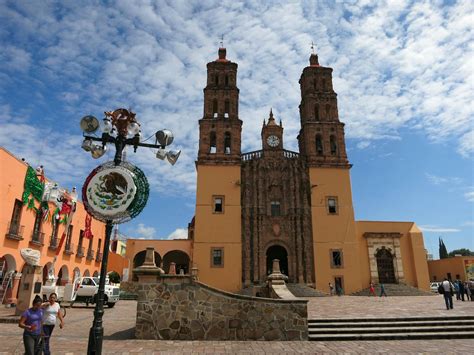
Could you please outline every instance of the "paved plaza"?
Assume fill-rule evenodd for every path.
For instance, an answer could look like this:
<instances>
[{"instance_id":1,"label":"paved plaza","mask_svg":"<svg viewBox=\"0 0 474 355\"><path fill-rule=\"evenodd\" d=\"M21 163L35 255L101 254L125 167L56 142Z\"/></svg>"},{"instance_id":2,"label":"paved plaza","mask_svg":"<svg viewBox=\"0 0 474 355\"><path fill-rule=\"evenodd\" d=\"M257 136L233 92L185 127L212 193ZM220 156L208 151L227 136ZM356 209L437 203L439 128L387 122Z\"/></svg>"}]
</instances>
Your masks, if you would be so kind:
<instances>
[{"instance_id":1,"label":"paved plaza","mask_svg":"<svg viewBox=\"0 0 474 355\"><path fill-rule=\"evenodd\" d=\"M474 353L474 339L438 340L374 341L314 342L275 342L253 341L246 342L232 341L159 341L133 339L136 305L136 301L121 301L112 309L105 309L104 322L105 331L104 354L177 354L182 353L205 354L234 353L260 354L317 353L357 353L361 354L374 353ZM388 317L406 317L456 315L474 315L474 302L455 301L455 309L450 311L446 310L441 296L401 297L374 298L342 296L334 297L312 298L308 303L309 318ZM92 307L76 307L67 309L66 324L63 330L56 328L51 343L53 354L86 354L88 334L94 312ZM0 324L0 354L23 354L22 331L16 324ZM1 309L0 316L11 314L11 310Z\"/></svg>"}]
</instances>

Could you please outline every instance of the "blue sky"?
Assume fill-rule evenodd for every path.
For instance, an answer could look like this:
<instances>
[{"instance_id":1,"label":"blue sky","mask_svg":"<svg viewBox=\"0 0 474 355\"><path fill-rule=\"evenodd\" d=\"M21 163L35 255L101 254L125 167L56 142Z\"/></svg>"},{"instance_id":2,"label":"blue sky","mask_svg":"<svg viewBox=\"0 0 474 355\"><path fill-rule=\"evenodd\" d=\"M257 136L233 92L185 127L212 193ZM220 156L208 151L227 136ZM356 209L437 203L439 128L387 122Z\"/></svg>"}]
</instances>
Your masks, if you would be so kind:
<instances>
[{"instance_id":1,"label":"blue sky","mask_svg":"<svg viewBox=\"0 0 474 355\"><path fill-rule=\"evenodd\" d=\"M259 149L261 124L272 106L276 118L284 121L286 149L297 150L296 136L299 129L298 107L300 99L298 80L302 70L308 63L311 41L315 42L321 65L333 67L334 86L337 93L340 118L346 125L348 155L353 167L351 173L356 218L360 220L391 220L414 221L424 230L426 248L437 257L437 238L441 236L449 250L464 247L474 250L474 180L473 79L474 75L473 34L474 4L470 1L290 1L113 1L2 1L0 6L0 144L19 157L23 157L33 166L44 165L47 176L66 186L80 186L93 167L113 157L111 152L97 161L81 150L80 118L88 113L102 118L103 111L131 106L142 124L143 138L160 129L169 127L175 134L174 148L184 151L175 167L156 159L152 151L140 148L137 154L128 151L128 159L146 172L152 190L148 204L140 216L119 228L124 235L145 238L179 238L185 236L187 224L193 216L196 178L194 163L197 155L198 121L201 117L206 76L206 63L216 58L219 39L223 33L229 59L239 63L240 117L243 121L243 151Z\"/></svg>"}]
</instances>

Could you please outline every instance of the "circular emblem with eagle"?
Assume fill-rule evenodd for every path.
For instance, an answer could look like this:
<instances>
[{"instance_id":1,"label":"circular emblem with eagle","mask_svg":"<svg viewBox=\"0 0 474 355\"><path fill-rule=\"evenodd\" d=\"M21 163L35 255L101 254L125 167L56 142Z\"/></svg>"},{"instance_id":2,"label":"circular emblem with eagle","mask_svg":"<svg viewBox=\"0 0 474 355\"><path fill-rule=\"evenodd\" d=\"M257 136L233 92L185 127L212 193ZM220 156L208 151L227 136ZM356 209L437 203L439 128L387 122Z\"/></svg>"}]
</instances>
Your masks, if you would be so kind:
<instances>
[{"instance_id":1,"label":"circular emblem with eagle","mask_svg":"<svg viewBox=\"0 0 474 355\"><path fill-rule=\"evenodd\" d=\"M116 166L113 162L107 162L94 169L86 179L82 191L82 198L86 211L96 219L104 222L111 221L116 224L125 222L135 217L142 211L146 204L149 193L149 186L146 178L143 172L137 167L127 162L123 162Z\"/></svg>"}]
</instances>

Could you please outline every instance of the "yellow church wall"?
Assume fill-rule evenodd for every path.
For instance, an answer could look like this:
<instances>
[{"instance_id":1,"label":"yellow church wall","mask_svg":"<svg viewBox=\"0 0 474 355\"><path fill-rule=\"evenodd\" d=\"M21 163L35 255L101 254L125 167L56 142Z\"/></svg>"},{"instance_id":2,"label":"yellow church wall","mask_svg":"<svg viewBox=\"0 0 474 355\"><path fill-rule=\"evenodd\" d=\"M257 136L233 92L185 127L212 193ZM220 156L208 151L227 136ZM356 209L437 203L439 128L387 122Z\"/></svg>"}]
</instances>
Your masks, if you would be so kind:
<instances>
[{"instance_id":1,"label":"yellow church wall","mask_svg":"<svg viewBox=\"0 0 474 355\"><path fill-rule=\"evenodd\" d=\"M364 233L400 233L400 249L404 278L404 282L409 285L425 290L429 290L429 278L425 247L424 246L423 237L421 232L413 222L393 222L371 221L356 221L357 238L360 246L360 273L362 278L363 288L368 287L370 282L370 274L369 259L367 243Z\"/></svg>"},{"instance_id":2,"label":"yellow church wall","mask_svg":"<svg viewBox=\"0 0 474 355\"><path fill-rule=\"evenodd\" d=\"M327 168L310 168L309 172L311 185L311 197L314 259L317 289L328 292L328 283L331 282L334 286L334 277L343 277L343 289L346 294L362 289L358 265L359 265L359 247L356 238L349 169ZM342 251L342 267L331 267L331 253L333 249ZM335 197L337 201L337 214L328 214L327 197Z\"/></svg>"},{"instance_id":3,"label":"yellow church wall","mask_svg":"<svg viewBox=\"0 0 474 355\"><path fill-rule=\"evenodd\" d=\"M217 166L213 165L197 165L197 185L193 261L198 269L199 280L214 287L231 292L237 292L241 289L242 271L241 214L240 165ZM219 267L211 267L211 254L212 248L223 248L223 265ZM224 200L223 213L213 213L213 196L222 196Z\"/></svg>"}]
</instances>

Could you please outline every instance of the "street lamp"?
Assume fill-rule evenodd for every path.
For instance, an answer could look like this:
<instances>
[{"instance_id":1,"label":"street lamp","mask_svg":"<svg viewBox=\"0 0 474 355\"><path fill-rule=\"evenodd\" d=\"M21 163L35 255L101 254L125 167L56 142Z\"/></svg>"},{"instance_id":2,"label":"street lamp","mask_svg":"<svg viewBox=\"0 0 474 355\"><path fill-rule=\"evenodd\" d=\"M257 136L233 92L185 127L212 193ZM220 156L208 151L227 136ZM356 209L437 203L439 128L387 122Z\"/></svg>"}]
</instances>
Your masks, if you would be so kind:
<instances>
[{"instance_id":1,"label":"street lamp","mask_svg":"<svg viewBox=\"0 0 474 355\"><path fill-rule=\"evenodd\" d=\"M81 146L86 152L90 152L93 158L97 159L104 155L107 150L107 143L113 143L116 149L113 162L107 162L96 167L87 177L82 190L82 198L86 211L96 219L106 223L106 231L97 297L94 313L93 325L90 329L88 345L88 354L101 354L103 337L103 313L105 281L107 272L109 246L113 225L125 222L137 216L145 206L149 195L149 185L144 173L138 168L128 162L122 162L123 149L128 145L133 146L135 153L138 147L145 147L157 149L156 157L162 160L167 159L173 166L178 159L181 152L173 150L167 151L165 148L172 143L174 138L172 132L166 129L158 131L155 135L156 139L155 144L140 143L140 125L132 111L121 108L114 111L106 112L103 121L101 138L93 135L100 127L99 121L93 115L86 116L81 119L80 126L84 133L84 140Z\"/></svg>"}]
</instances>

